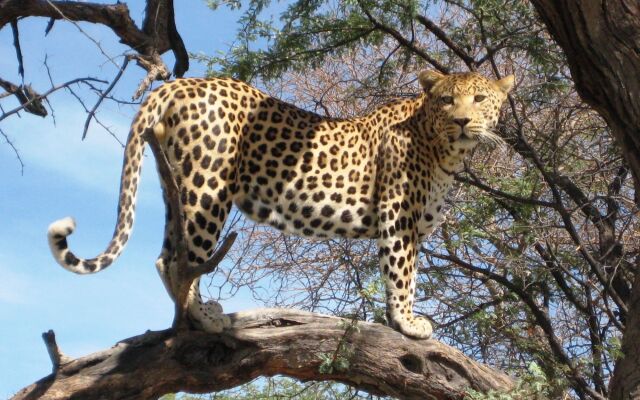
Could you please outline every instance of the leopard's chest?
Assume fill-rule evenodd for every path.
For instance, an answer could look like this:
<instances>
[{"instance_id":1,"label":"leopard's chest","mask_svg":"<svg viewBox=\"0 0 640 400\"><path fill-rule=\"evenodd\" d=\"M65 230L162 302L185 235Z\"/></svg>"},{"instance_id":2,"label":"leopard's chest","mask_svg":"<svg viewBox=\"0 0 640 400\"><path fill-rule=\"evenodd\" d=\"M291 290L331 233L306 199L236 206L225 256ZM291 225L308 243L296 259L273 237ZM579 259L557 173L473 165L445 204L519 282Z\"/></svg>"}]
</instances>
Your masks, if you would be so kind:
<instances>
[{"instance_id":1,"label":"leopard's chest","mask_svg":"<svg viewBox=\"0 0 640 400\"><path fill-rule=\"evenodd\" d=\"M430 180L425 194L426 202L421 207L421 216L416 225L418 235L421 241L425 239L435 230L442 220L444 215L444 204L446 196L451 186L453 179L449 176L437 176L436 179Z\"/></svg>"}]
</instances>

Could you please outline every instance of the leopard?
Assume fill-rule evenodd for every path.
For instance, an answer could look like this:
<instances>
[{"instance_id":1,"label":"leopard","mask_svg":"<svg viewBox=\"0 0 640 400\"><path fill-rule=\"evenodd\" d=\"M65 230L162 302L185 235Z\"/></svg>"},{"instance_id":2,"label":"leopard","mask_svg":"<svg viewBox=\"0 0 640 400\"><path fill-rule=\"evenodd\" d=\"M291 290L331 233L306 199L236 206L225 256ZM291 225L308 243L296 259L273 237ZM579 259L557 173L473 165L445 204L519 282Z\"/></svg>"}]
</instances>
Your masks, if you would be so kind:
<instances>
[{"instance_id":1,"label":"leopard","mask_svg":"<svg viewBox=\"0 0 640 400\"><path fill-rule=\"evenodd\" d=\"M48 241L55 260L64 268L78 274L95 273L109 266L121 253L132 231L137 191L145 146L144 134L150 132L155 136L172 169L179 192L181 210L172 210L168 204L164 185L166 213L165 237L156 267L170 295L172 286L170 270L176 261L176 240L170 227L178 211L183 213L189 266L200 265L210 258L219 241L224 224L234 206L255 222L268 225L287 234L318 239L339 237L372 239L377 243L380 274L385 286L387 323L407 337L417 339L431 338L433 330L430 320L413 311L416 288L417 262L421 244L443 220L446 196L465 158L480 142L500 142L500 137L495 131L501 108L514 84L514 75L493 79L476 72L444 73L433 70L422 70L417 77L421 90L414 96L394 100L363 116L345 119L325 117L280 100L244 82L231 78L182 78L162 84L148 95L135 117L125 146L115 230L107 248L96 257L89 259L78 258L68 247L67 238L75 229L75 221L69 217L54 222L48 229ZM219 333L229 327L229 320L218 303L203 300L197 279L189 290L189 318L204 331Z\"/></svg>"}]
</instances>

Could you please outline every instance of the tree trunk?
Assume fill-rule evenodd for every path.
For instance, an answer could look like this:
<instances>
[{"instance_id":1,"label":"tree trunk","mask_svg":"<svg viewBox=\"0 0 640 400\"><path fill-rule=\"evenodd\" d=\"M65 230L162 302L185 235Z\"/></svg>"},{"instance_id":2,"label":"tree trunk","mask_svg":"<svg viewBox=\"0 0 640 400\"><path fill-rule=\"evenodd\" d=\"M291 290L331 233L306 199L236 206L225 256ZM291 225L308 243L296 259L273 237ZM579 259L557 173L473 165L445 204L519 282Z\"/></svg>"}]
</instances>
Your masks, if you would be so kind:
<instances>
[{"instance_id":1,"label":"tree trunk","mask_svg":"<svg viewBox=\"0 0 640 400\"><path fill-rule=\"evenodd\" d=\"M62 360L54 373L21 390L12 400L37 399L154 399L164 394L182 391L203 393L232 388L260 376L284 375L303 380L334 380L374 393L409 399L462 399L468 387L483 392L491 390L510 390L514 382L505 374L473 361L457 350L434 340L412 340L383 325L348 320L300 311L272 309L260 309L230 315L233 326L220 335L188 330L175 336L171 330L151 332L122 341L110 349L73 360L52 356L53 360Z\"/></svg>"},{"instance_id":2,"label":"tree trunk","mask_svg":"<svg viewBox=\"0 0 640 400\"><path fill-rule=\"evenodd\" d=\"M636 194L636 204L640 207L640 2L636 0L531 0L553 37L564 50L577 90L581 97L602 115L607 122L624 158L632 173ZM610 384L611 399L623 399L640 398L640 272L636 266L636 277L628 305L626 328L622 342L623 358L617 362Z\"/></svg>"},{"instance_id":3,"label":"tree trunk","mask_svg":"<svg viewBox=\"0 0 640 400\"><path fill-rule=\"evenodd\" d=\"M621 351L625 355L616 364L613 375L610 382L610 399L615 400L621 400L640 399L640 273L636 273L636 279L634 283L634 289L631 298L628 304L629 314L626 327L623 338Z\"/></svg>"}]
</instances>

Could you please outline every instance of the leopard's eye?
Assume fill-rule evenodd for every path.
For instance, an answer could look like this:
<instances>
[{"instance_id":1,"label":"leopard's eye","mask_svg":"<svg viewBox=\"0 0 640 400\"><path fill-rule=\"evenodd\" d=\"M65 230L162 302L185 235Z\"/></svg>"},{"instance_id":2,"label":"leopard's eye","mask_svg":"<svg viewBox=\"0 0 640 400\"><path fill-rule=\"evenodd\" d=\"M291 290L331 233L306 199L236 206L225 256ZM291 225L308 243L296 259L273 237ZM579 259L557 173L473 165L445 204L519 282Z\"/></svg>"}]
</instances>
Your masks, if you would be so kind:
<instances>
[{"instance_id":1,"label":"leopard's eye","mask_svg":"<svg viewBox=\"0 0 640 400\"><path fill-rule=\"evenodd\" d=\"M452 96L442 96L440 99L441 102L445 104L449 105L453 104L454 100Z\"/></svg>"},{"instance_id":2,"label":"leopard's eye","mask_svg":"<svg viewBox=\"0 0 640 400\"><path fill-rule=\"evenodd\" d=\"M474 97L474 101L477 102L481 102L485 100L486 98L486 96L482 95L477 95Z\"/></svg>"}]
</instances>

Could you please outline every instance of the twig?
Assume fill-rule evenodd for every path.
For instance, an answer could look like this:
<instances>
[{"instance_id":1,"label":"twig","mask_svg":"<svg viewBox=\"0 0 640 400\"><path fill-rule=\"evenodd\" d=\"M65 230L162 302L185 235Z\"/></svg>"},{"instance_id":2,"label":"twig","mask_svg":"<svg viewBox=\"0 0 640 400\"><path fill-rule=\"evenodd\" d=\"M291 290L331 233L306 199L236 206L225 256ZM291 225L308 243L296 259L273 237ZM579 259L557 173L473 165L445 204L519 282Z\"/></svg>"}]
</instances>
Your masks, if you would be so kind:
<instances>
[{"instance_id":1,"label":"twig","mask_svg":"<svg viewBox=\"0 0 640 400\"><path fill-rule=\"evenodd\" d=\"M130 57L125 55L123 63L115 77L107 89L99 96L98 100L94 106L90 111L85 122L82 137L83 141L86 137L90 123L93 118L95 118L95 114L98 108L104 99L110 92L114 87L120 79L129 62Z\"/></svg>"},{"instance_id":2,"label":"twig","mask_svg":"<svg viewBox=\"0 0 640 400\"><path fill-rule=\"evenodd\" d=\"M146 76L141 82L132 97L134 100L140 98L144 92L148 89L153 81L158 80L166 80L170 78L170 73L161 58L159 54L156 53L151 56L133 55L131 57L136 59L138 64L148 72Z\"/></svg>"},{"instance_id":3,"label":"twig","mask_svg":"<svg viewBox=\"0 0 640 400\"><path fill-rule=\"evenodd\" d=\"M7 95L14 95L22 105L25 111L29 113L43 117L47 116L47 111L42 104L40 95L33 90L30 85L25 85L23 84L19 86L0 78L0 86L7 91Z\"/></svg>"},{"instance_id":4,"label":"twig","mask_svg":"<svg viewBox=\"0 0 640 400\"><path fill-rule=\"evenodd\" d=\"M94 116L95 121L106 131L124 148L124 144L110 128L100 121L100 119L96 116ZM81 97L70 87L65 87L76 99L81 105L86 113L90 112L88 108ZM94 87L86 82L82 82L85 84L93 89Z\"/></svg>"},{"instance_id":5,"label":"twig","mask_svg":"<svg viewBox=\"0 0 640 400\"><path fill-rule=\"evenodd\" d=\"M56 20L54 18L50 18L46 28L45 29L45 36L47 36L54 26Z\"/></svg>"},{"instance_id":6,"label":"twig","mask_svg":"<svg viewBox=\"0 0 640 400\"><path fill-rule=\"evenodd\" d=\"M0 133L4 138L7 144L11 147L15 154L17 158L21 168L21 175L25 174L24 173L24 163L16 147L15 146L6 134L2 129L0 129Z\"/></svg>"}]
</instances>

